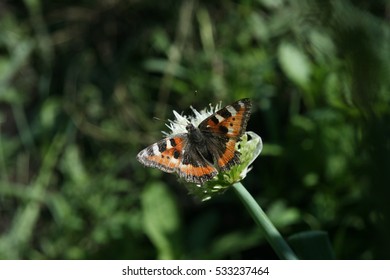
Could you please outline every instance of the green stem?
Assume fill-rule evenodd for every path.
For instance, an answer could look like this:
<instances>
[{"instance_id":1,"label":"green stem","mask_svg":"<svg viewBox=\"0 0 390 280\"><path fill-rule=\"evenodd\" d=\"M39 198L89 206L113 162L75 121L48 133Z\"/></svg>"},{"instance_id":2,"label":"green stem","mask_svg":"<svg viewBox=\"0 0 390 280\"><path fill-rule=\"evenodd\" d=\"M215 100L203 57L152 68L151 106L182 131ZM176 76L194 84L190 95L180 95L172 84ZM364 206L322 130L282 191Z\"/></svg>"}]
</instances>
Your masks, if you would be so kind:
<instances>
[{"instance_id":1,"label":"green stem","mask_svg":"<svg viewBox=\"0 0 390 280\"><path fill-rule=\"evenodd\" d=\"M268 218L264 212L251 195L241 183L239 182L233 184L234 189L255 221L259 226L263 232L267 240L270 244L278 256L282 259L290 260L294 260L298 259L295 254L281 235Z\"/></svg>"}]
</instances>

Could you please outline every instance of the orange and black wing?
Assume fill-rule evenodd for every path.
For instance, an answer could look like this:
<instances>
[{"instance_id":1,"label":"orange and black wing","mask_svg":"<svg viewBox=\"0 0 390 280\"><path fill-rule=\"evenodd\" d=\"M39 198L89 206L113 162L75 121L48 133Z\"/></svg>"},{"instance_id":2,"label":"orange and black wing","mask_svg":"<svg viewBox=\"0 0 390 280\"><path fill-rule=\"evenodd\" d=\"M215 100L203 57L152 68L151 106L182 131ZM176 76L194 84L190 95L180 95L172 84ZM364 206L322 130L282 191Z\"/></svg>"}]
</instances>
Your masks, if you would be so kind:
<instances>
[{"instance_id":1,"label":"orange and black wing","mask_svg":"<svg viewBox=\"0 0 390 280\"><path fill-rule=\"evenodd\" d=\"M221 109L203 121L199 126L200 131L207 136L208 142L207 141L208 150L213 154L215 162L221 170L228 170L234 165L239 163L239 153L235 147L237 140L242 136L246 129L247 123L250 117L251 103L250 99L245 98L237 101Z\"/></svg>"},{"instance_id":2,"label":"orange and black wing","mask_svg":"<svg viewBox=\"0 0 390 280\"><path fill-rule=\"evenodd\" d=\"M175 172L186 181L201 184L217 175L217 170L206 160L200 155L196 149L192 149L188 142L187 135L185 134L181 134L166 138L142 150L137 156L138 161L139 161L146 166L156 168L169 173Z\"/></svg>"},{"instance_id":3,"label":"orange and black wing","mask_svg":"<svg viewBox=\"0 0 390 280\"><path fill-rule=\"evenodd\" d=\"M157 168L163 171L170 173L175 172L181 164L182 154L183 148L185 145L185 134L172 137L165 138L158 142L153 144L139 152L137 156L137 160L146 166L151 167Z\"/></svg>"}]
</instances>

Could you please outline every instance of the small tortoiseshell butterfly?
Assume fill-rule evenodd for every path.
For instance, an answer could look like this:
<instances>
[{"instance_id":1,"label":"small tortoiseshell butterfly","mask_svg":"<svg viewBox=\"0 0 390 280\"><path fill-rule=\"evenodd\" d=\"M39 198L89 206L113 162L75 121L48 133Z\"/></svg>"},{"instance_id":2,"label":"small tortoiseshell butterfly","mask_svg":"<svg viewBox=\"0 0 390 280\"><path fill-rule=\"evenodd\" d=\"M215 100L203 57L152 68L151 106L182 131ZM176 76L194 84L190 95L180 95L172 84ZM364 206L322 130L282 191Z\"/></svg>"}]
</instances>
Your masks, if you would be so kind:
<instances>
[{"instance_id":1,"label":"small tortoiseshell butterfly","mask_svg":"<svg viewBox=\"0 0 390 280\"><path fill-rule=\"evenodd\" d=\"M138 161L149 167L154 167L166 172L171 173L175 172L182 178L189 182L201 184L211 179L220 171L226 171L236 164L240 163L240 154L235 148L236 143L245 131L250 115L251 103L250 99L241 99L221 109L204 120L196 127L190 122L186 127L187 133L182 133L170 136L142 150L137 156Z\"/></svg>"}]
</instances>

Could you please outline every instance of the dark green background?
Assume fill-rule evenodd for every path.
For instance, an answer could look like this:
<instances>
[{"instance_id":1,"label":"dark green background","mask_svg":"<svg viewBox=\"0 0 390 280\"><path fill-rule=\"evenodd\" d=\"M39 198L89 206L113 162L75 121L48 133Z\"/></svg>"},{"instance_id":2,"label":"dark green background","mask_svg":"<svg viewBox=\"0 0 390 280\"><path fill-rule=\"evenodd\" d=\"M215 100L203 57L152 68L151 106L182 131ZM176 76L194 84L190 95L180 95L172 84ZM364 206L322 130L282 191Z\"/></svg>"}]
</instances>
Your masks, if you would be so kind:
<instances>
[{"instance_id":1,"label":"dark green background","mask_svg":"<svg viewBox=\"0 0 390 280\"><path fill-rule=\"evenodd\" d=\"M81 1L1 0L0 5L0 259L270 259L277 258L232 190L203 204L187 194L187 190L173 175L143 167L134 159L139 150L161 138L165 120L173 117L172 109L189 114L191 105L199 109L221 101L225 105L244 97L253 99L253 112L248 128L263 137L264 149L243 183L266 211L272 221L285 237L307 230L326 230L337 259L390 259L390 26L390 5L388 1L261 0L225 1L129 1L113 0Z\"/></svg>"}]
</instances>

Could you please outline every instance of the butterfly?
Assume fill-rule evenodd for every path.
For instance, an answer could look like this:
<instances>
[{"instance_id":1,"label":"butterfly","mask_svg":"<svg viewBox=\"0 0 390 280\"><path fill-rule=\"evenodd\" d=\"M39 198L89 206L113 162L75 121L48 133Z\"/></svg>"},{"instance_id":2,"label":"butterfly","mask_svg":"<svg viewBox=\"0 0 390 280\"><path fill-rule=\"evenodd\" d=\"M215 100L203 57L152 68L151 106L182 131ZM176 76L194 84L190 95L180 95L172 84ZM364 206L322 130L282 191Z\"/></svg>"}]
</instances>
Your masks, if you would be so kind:
<instances>
[{"instance_id":1,"label":"butterfly","mask_svg":"<svg viewBox=\"0 0 390 280\"><path fill-rule=\"evenodd\" d=\"M237 101L223 108L212 114L205 119L196 127L192 123L188 123L186 127L187 133L182 133L170 136L153 144L139 152L136 159L145 166L157 168L165 172L171 173L175 172L186 181L199 184L203 184L211 179L221 171L227 171L233 166L240 163L240 154L236 149L236 143L244 133L246 129L247 123L250 117L251 103L250 99L246 98Z\"/></svg>"}]
</instances>

